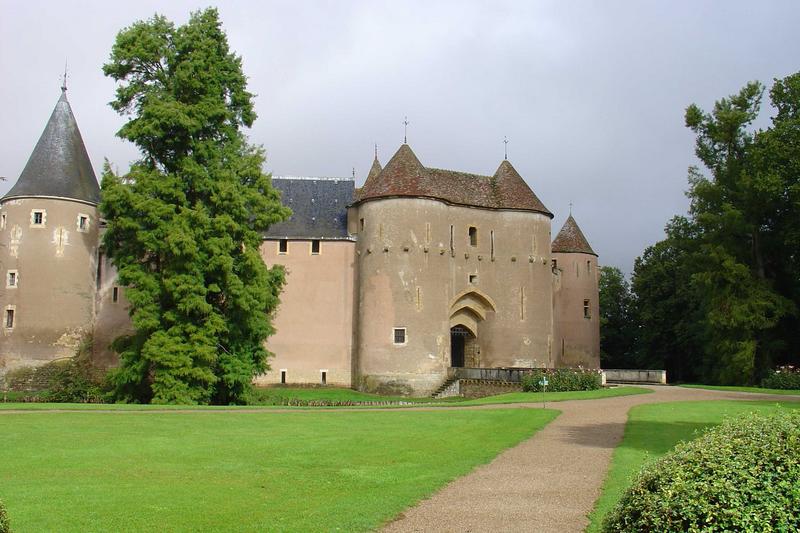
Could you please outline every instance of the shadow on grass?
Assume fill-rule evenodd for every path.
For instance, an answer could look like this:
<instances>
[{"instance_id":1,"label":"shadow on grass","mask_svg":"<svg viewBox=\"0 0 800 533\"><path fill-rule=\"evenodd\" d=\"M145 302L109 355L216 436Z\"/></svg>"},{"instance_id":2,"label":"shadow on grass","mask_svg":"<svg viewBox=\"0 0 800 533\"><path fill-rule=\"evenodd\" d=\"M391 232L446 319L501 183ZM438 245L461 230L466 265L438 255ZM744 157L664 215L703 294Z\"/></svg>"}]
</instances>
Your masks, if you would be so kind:
<instances>
[{"instance_id":1,"label":"shadow on grass","mask_svg":"<svg viewBox=\"0 0 800 533\"><path fill-rule=\"evenodd\" d=\"M657 422L637 421L636 425L630 428L627 442L621 444L627 422L613 423L600 423L587 426L574 426L565 428L565 441L578 446L593 448L613 449L618 446L638 449L653 454L662 454L674 446L676 440L684 440L688 434L691 440L710 424L691 422Z\"/></svg>"}]
</instances>

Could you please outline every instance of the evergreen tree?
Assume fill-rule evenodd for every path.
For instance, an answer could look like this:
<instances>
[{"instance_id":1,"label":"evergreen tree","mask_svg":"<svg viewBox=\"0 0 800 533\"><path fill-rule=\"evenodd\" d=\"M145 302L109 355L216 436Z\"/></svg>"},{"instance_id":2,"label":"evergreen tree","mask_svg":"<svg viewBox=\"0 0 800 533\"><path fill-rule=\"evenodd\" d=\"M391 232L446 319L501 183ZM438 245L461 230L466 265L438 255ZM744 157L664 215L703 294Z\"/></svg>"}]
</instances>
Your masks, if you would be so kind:
<instances>
[{"instance_id":1,"label":"evergreen tree","mask_svg":"<svg viewBox=\"0 0 800 533\"><path fill-rule=\"evenodd\" d=\"M269 225L285 219L289 214L262 168L264 151L248 144L241 128L251 126L256 117L239 58L230 51L215 8L193 13L187 24L177 27L160 15L137 23L119 32L104 72L119 83L111 107L130 118L117 135L136 144L142 155L124 176L117 176L107 164L103 175L101 211L108 224L102 245L118 271L120 283L126 287L135 334L115 340L121 366L113 375L118 398L125 401L184 404L241 402L255 375L268 368L264 341L273 331L271 320L285 276L279 267L267 268L258 253L263 233Z\"/></svg>"}]
</instances>

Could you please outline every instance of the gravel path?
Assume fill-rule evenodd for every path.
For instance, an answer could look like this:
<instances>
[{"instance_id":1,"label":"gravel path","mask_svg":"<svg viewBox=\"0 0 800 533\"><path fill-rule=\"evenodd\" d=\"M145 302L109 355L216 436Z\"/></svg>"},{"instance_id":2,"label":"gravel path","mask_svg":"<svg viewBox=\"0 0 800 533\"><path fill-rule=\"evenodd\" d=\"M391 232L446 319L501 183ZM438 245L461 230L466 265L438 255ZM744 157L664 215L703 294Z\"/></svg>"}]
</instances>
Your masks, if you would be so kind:
<instances>
[{"instance_id":1,"label":"gravel path","mask_svg":"<svg viewBox=\"0 0 800 533\"><path fill-rule=\"evenodd\" d=\"M640 404L678 401L731 399L740 400L796 400L800 397L718 391L662 386L651 388L655 391L650 394L591 400L557 402L549 406L562 412L560 416L531 438L501 454L490 463L451 483L429 498L408 510L384 528L384 532L508 532L513 531L582 532L589 522L586 516L593 508L608 470L613 450L621 442L629 408Z\"/></svg>"}]
</instances>

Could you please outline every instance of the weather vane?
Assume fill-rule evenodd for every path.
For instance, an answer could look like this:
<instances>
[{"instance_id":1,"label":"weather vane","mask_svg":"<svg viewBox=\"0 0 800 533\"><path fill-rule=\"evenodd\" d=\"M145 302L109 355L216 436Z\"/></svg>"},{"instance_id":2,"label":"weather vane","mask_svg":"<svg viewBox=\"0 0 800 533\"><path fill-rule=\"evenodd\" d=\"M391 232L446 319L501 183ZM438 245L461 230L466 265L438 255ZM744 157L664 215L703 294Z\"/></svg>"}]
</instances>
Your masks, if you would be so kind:
<instances>
[{"instance_id":1,"label":"weather vane","mask_svg":"<svg viewBox=\"0 0 800 533\"><path fill-rule=\"evenodd\" d=\"M407 144L407 127L409 123L407 119L407 116L405 116L403 124L404 124L404 144Z\"/></svg>"},{"instance_id":2,"label":"weather vane","mask_svg":"<svg viewBox=\"0 0 800 533\"><path fill-rule=\"evenodd\" d=\"M67 61L65 58L65 66L62 80L62 84L61 88L63 92L67 90Z\"/></svg>"},{"instance_id":3,"label":"weather vane","mask_svg":"<svg viewBox=\"0 0 800 533\"><path fill-rule=\"evenodd\" d=\"M570 201L569 206L569 212L570 216L572 215L572 211L573 203L574 202Z\"/></svg>"},{"instance_id":4,"label":"weather vane","mask_svg":"<svg viewBox=\"0 0 800 533\"><path fill-rule=\"evenodd\" d=\"M378 146L376 142L374 145L374 154L376 160L378 156Z\"/></svg>"},{"instance_id":5,"label":"weather vane","mask_svg":"<svg viewBox=\"0 0 800 533\"><path fill-rule=\"evenodd\" d=\"M508 160L507 146L509 141L508 140L506 136L504 136L504 142L503 140L504 146L504 160Z\"/></svg>"}]
</instances>

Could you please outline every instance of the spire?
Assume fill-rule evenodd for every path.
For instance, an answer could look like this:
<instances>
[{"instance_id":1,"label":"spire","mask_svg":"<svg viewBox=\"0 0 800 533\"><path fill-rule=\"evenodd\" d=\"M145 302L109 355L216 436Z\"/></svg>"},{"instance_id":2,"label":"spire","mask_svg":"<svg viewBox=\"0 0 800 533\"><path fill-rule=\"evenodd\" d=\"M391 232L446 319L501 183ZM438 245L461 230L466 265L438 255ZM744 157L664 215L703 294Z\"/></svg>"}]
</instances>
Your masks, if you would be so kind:
<instances>
[{"instance_id":1,"label":"spire","mask_svg":"<svg viewBox=\"0 0 800 533\"><path fill-rule=\"evenodd\" d=\"M553 242L551 248L552 252L561 253L583 253L597 256L597 254L593 251L586 238L571 213Z\"/></svg>"},{"instance_id":2,"label":"spire","mask_svg":"<svg viewBox=\"0 0 800 533\"><path fill-rule=\"evenodd\" d=\"M65 77L61 95L40 138L18 180L4 198L40 196L57 197L78 200L96 204L100 202L100 190L79 130L66 95L66 79Z\"/></svg>"}]
</instances>

